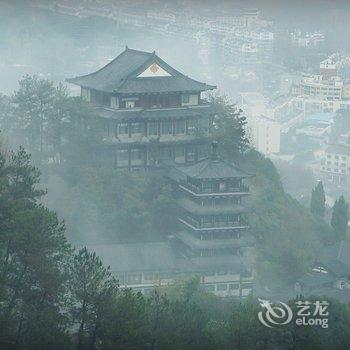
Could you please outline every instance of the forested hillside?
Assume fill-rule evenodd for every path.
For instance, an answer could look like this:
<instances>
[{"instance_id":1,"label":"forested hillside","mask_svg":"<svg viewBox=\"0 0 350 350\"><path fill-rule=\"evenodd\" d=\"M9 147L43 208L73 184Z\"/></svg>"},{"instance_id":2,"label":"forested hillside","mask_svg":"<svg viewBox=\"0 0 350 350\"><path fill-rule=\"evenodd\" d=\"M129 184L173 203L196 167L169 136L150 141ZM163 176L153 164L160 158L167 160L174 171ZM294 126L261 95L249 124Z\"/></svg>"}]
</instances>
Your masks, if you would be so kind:
<instances>
[{"instance_id":1,"label":"forested hillside","mask_svg":"<svg viewBox=\"0 0 350 350\"><path fill-rule=\"evenodd\" d=\"M159 288L147 295L119 289L118 284L108 268L104 267L98 257L84 248L76 252L65 239L65 227L55 214L40 203L44 192L39 189L39 171L31 165L29 156L21 149L17 152L1 152L0 159L0 323L0 345L1 349L128 349L288 349L343 349L349 347L350 315L348 306L332 299L329 307L331 327L326 330L322 328L286 326L279 329L268 329L258 321L257 314L260 309L259 304L252 298L242 302L218 298L201 290L199 280L195 278L179 279L173 286ZM294 300L289 303L294 309Z\"/></svg>"},{"instance_id":2,"label":"forested hillside","mask_svg":"<svg viewBox=\"0 0 350 350\"><path fill-rule=\"evenodd\" d=\"M243 302L221 299L201 291L198 280L194 278L185 280L181 279L171 287L158 288L150 295L135 294L129 290L119 290L117 282L95 254L83 249L75 252L65 238L64 224L58 220L56 214L39 204L44 192L39 189L39 171L30 164L30 158L21 148L17 153L1 151L0 160L0 259L0 345L1 349L126 349L290 349L343 349L349 347L350 317L349 307L332 299L330 308L331 326L326 332L323 328L285 326L280 329L268 329L259 323L256 316L260 308L253 298Z\"/></svg>"},{"instance_id":3,"label":"forested hillside","mask_svg":"<svg viewBox=\"0 0 350 350\"><path fill-rule=\"evenodd\" d=\"M98 256L84 249L74 250L70 243L83 245L96 240L100 242L164 240L176 225L171 190L161 170L152 173L119 171L98 155L100 130L92 109L82 99L69 97L63 86L54 86L51 82L27 75L20 83L20 89L12 96L1 96L2 143L0 157L0 346L5 349L71 349L74 343L79 349L218 349L287 349L291 348L328 349L347 348L350 323L348 306L332 301L332 328L325 332L312 328L295 328L289 326L279 330L266 330L257 320L258 302L253 299L242 302L220 299L202 291L196 277L178 280L172 287L160 288L150 295L136 294L129 290L120 290L108 267L104 267ZM279 176L272 162L250 148L244 130L245 119L224 98L212 95L211 100L219 109L212 126L213 138L219 140L219 149L222 156L255 175L251 182L251 229L257 240L256 253L258 278L263 283L291 283L309 267L320 244L333 235L332 229L314 217L309 211L284 192ZM9 151L11 147L15 148L22 143L33 155L32 160L22 146L16 151ZM43 173L41 181L38 166ZM330 341L336 333L336 341Z\"/></svg>"},{"instance_id":4,"label":"forested hillside","mask_svg":"<svg viewBox=\"0 0 350 350\"><path fill-rule=\"evenodd\" d=\"M15 147L22 143L32 154L34 161L42 171L42 188L49 188L49 194L43 199L43 203L58 213L59 217L64 218L69 239L73 243L82 245L94 242L133 242L163 240L176 229L176 208L171 197L171 190L162 170L151 172L128 172L115 169L111 161L98 152L100 145L102 127L90 106L80 98L69 96L62 85L54 86L52 82L27 75L19 84L20 88L12 97L2 96L0 100L1 106L1 123L4 127L2 135L5 144ZM248 172L255 175L251 181L250 207L252 211L251 220L251 229L257 240L257 267L259 278L278 283L291 283L309 268L322 241L332 236L333 232L324 222L315 219L308 210L284 192L277 170L269 159L250 149L244 128L245 120L225 97L213 95L208 98L216 107L218 112L212 126L213 138L219 140L219 150L223 158L230 160Z\"/></svg>"}]
</instances>

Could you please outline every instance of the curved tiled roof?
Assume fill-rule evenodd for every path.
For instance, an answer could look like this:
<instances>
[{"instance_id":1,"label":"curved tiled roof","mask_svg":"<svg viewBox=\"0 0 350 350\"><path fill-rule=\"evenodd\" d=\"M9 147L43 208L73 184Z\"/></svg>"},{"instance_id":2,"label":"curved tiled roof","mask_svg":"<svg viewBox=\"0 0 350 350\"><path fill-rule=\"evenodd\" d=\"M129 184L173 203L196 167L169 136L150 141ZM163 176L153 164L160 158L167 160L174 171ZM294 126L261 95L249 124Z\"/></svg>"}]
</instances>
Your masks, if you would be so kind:
<instances>
[{"instance_id":1,"label":"curved tiled roof","mask_svg":"<svg viewBox=\"0 0 350 350\"><path fill-rule=\"evenodd\" d=\"M168 176L172 179L176 181L185 181L187 177L205 180L208 179L220 179L239 178L243 178L252 177L253 175L247 173L237 167L236 166L225 161L219 157L210 156L194 164L182 166L178 166L175 168L171 169Z\"/></svg>"},{"instance_id":2,"label":"curved tiled roof","mask_svg":"<svg viewBox=\"0 0 350 350\"><path fill-rule=\"evenodd\" d=\"M237 178L245 177L249 177L250 175L241 170L237 167L221 159L213 159L209 157L200 161L195 164L182 168L181 171L190 177L194 178L203 179L210 179L217 178L221 179L226 178L232 178L239 177Z\"/></svg>"},{"instance_id":3,"label":"curved tiled roof","mask_svg":"<svg viewBox=\"0 0 350 350\"><path fill-rule=\"evenodd\" d=\"M152 53L127 48L121 54L108 64L97 71L90 74L69 79L66 81L83 87L111 93L125 93L123 94L136 93L167 92L194 91L203 91L216 88L215 87L192 79L184 75L170 66L154 53ZM168 72L172 76L158 77L136 77L152 63L156 63Z\"/></svg>"}]
</instances>

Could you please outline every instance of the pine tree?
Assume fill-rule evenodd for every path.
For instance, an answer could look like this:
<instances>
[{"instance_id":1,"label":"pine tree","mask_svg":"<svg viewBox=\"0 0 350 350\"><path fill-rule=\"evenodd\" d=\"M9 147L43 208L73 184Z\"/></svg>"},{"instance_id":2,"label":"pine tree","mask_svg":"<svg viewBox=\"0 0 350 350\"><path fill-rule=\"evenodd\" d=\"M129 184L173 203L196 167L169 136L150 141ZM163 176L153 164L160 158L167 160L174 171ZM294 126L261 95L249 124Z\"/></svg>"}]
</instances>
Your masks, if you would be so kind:
<instances>
[{"instance_id":1,"label":"pine tree","mask_svg":"<svg viewBox=\"0 0 350 350\"><path fill-rule=\"evenodd\" d=\"M338 200L336 200L333 209L331 221L331 226L333 227L335 235L335 240L340 240L344 238L345 237L348 225L349 218L348 209L348 204L345 200L343 196L340 196Z\"/></svg>"},{"instance_id":2,"label":"pine tree","mask_svg":"<svg viewBox=\"0 0 350 350\"><path fill-rule=\"evenodd\" d=\"M13 102L17 105L16 114L25 136L27 145L32 151L38 151L43 152L45 141L45 132L47 128L48 121L51 117L53 112L55 97L55 89L52 82L44 79L40 79L36 76L32 76L26 75L19 83L20 89L14 93Z\"/></svg>"},{"instance_id":3,"label":"pine tree","mask_svg":"<svg viewBox=\"0 0 350 350\"><path fill-rule=\"evenodd\" d=\"M213 138L219 142L220 150L224 154L225 158L230 159L242 154L249 149L249 140L247 135L245 126L247 125L246 119L241 113L242 111L236 108L236 106L230 103L229 99L225 96L213 95L209 95L209 101L214 107L217 113L211 123L210 130Z\"/></svg>"},{"instance_id":4,"label":"pine tree","mask_svg":"<svg viewBox=\"0 0 350 350\"><path fill-rule=\"evenodd\" d=\"M66 338L64 329L65 317L61 312L65 299L65 290L64 286L67 275L65 266L70 250L64 235L64 224L58 220L56 214L50 211L39 202L45 191L38 189L40 172L31 165L29 156L22 147L17 153L11 152L7 155L0 155L0 349L9 347L18 349L37 349L52 348L54 343L60 348L65 348L61 342Z\"/></svg>"},{"instance_id":5,"label":"pine tree","mask_svg":"<svg viewBox=\"0 0 350 350\"><path fill-rule=\"evenodd\" d=\"M82 349L89 345L91 349L94 349L98 334L107 308L110 307L118 289L118 285L117 280L113 277L109 267L104 267L101 261L95 252L90 253L86 248L83 248L74 255L71 265L71 271L70 288L72 299L71 313L74 321L79 326L78 333L78 350Z\"/></svg>"},{"instance_id":6,"label":"pine tree","mask_svg":"<svg viewBox=\"0 0 350 350\"><path fill-rule=\"evenodd\" d=\"M311 212L315 215L320 217L324 217L325 213L325 194L323 186L323 182L319 181L315 188L312 190L312 194L310 208Z\"/></svg>"}]
</instances>

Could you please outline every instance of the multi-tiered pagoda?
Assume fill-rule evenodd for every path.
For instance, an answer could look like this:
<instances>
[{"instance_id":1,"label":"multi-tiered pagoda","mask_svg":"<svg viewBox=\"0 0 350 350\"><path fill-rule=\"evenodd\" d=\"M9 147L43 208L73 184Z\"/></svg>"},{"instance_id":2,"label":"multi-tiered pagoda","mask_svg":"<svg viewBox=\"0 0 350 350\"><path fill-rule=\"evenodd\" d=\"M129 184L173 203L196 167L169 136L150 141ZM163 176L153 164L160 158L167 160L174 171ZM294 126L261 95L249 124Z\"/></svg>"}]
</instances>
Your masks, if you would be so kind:
<instances>
[{"instance_id":1,"label":"multi-tiered pagoda","mask_svg":"<svg viewBox=\"0 0 350 350\"><path fill-rule=\"evenodd\" d=\"M156 283L169 283L180 274L200 275L204 288L218 295L244 297L252 292L252 272L244 263L244 251L253 245L247 220L247 210L241 203L250 190L244 182L250 175L218 157L215 142L210 155L210 127L215 110L201 98L201 93L216 87L193 80L174 69L155 54L126 48L119 56L97 72L67 80L81 87L81 95L93 105L105 127L104 143L112 156L117 167L136 168L145 168L160 164L171 166L169 176L175 187L175 196L181 210L179 218L182 228L174 236L170 244L163 242L109 245L108 248L98 245L94 248L105 262L112 266L122 285L146 292Z\"/></svg>"},{"instance_id":2,"label":"multi-tiered pagoda","mask_svg":"<svg viewBox=\"0 0 350 350\"><path fill-rule=\"evenodd\" d=\"M252 287L242 288L242 276L252 278L244 264L242 259L247 248L253 246L253 238L249 232L247 217L248 210L242 203L243 198L249 194L249 188L243 181L252 176L220 158L217 153L217 143L213 142L211 155L204 159L193 164L174 167L169 174L169 178L173 181L176 191L176 199L180 209L179 219L182 229L175 234L176 249L182 256L188 260L193 270L201 271L204 285L210 290L223 295L234 295L247 293L241 289L250 289Z\"/></svg>"},{"instance_id":3,"label":"multi-tiered pagoda","mask_svg":"<svg viewBox=\"0 0 350 350\"><path fill-rule=\"evenodd\" d=\"M125 51L108 64L96 72L66 80L81 87L81 95L95 107L104 124L104 142L117 167L146 167L161 163L188 163L197 161L206 157L208 153L208 141L210 120L213 114L213 108L201 98L201 92L216 88L192 79L173 68L155 54L126 48Z\"/></svg>"}]
</instances>

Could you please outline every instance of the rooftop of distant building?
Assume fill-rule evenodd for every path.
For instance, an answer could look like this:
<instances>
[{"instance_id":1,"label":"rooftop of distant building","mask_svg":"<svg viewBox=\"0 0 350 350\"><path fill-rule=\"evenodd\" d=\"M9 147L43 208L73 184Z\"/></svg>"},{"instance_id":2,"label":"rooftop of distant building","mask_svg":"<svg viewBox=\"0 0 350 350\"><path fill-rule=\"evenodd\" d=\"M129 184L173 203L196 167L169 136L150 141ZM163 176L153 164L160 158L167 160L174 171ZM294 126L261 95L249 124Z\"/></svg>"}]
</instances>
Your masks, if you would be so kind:
<instances>
[{"instance_id":1,"label":"rooftop of distant building","mask_svg":"<svg viewBox=\"0 0 350 350\"><path fill-rule=\"evenodd\" d=\"M348 156L350 156L350 145L342 144L332 144L328 146L326 150L326 153L338 154Z\"/></svg>"}]
</instances>

